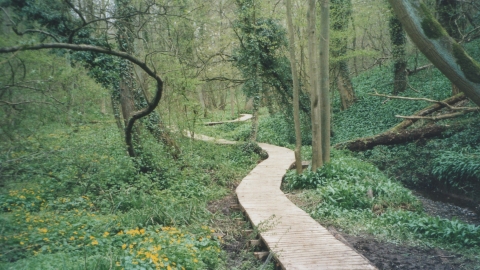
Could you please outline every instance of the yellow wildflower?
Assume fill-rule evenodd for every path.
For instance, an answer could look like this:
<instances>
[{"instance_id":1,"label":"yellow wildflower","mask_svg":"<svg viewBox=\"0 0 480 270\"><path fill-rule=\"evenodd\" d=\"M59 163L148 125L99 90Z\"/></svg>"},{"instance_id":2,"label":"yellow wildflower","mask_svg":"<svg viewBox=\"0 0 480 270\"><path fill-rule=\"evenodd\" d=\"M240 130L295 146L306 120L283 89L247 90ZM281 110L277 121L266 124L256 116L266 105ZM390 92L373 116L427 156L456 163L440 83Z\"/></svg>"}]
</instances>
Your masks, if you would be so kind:
<instances>
[{"instance_id":1,"label":"yellow wildflower","mask_svg":"<svg viewBox=\"0 0 480 270\"><path fill-rule=\"evenodd\" d=\"M44 228L40 228L38 229L40 233L47 233L48 231L48 229Z\"/></svg>"},{"instance_id":2,"label":"yellow wildflower","mask_svg":"<svg viewBox=\"0 0 480 270\"><path fill-rule=\"evenodd\" d=\"M109 232L105 232L103 235L103 237L107 237L109 234Z\"/></svg>"},{"instance_id":3,"label":"yellow wildflower","mask_svg":"<svg viewBox=\"0 0 480 270\"><path fill-rule=\"evenodd\" d=\"M198 263L198 259L194 259L194 263Z\"/></svg>"},{"instance_id":4,"label":"yellow wildflower","mask_svg":"<svg viewBox=\"0 0 480 270\"><path fill-rule=\"evenodd\" d=\"M121 231L116 234L119 235L123 235L124 234L122 229Z\"/></svg>"},{"instance_id":5,"label":"yellow wildflower","mask_svg":"<svg viewBox=\"0 0 480 270\"><path fill-rule=\"evenodd\" d=\"M73 236L68 239L72 241L75 240L75 237Z\"/></svg>"},{"instance_id":6,"label":"yellow wildflower","mask_svg":"<svg viewBox=\"0 0 480 270\"><path fill-rule=\"evenodd\" d=\"M123 244L122 247L123 250L126 249L127 245L125 244Z\"/></svg>"},{"instance_id":7,"label":"yellow wildflower","mask_svg":"<svg viewBox=\"0 0 480 270\"><path fill-rule=\"evenodd\" d=\"M92 240L96 238L93 236L88 237Z\"/></svg>"},{"instance_id":8,"label":"yellow wildflower","mask_svg":"<svg viewBox=\"0 0 480 270\"><path fill-rule=\"evenodd\" d=\"M116 262L116 266L121 266L121 263L120 262Z\"/></svg>"},{"instance_id":9,"label":"yellow wildflower","mask_svg":"<svg viewBox=\"0 0 480 270\"><path fill-rule=\"evenodd\" d=\"M97 240L93 240L91 244L94 245L98 245L99 244Z\"/></svg>"}]
</instances>

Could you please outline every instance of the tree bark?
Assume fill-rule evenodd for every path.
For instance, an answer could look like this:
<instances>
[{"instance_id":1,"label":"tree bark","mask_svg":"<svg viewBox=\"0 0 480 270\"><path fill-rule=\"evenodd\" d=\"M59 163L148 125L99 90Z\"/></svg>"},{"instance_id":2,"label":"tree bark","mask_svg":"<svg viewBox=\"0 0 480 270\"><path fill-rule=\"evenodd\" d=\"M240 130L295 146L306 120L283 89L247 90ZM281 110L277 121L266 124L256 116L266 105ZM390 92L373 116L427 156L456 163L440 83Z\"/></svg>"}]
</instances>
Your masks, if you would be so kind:
<instances>
[{"instance_id":1,"label":"tree bark","mask_svg":"<svg viewBox=\"0 0 480 270\"><path fill-rule=\"evenodd\" d=\"M458 17L457 10L457 0L437 0L437 9L438 19L439 23L443 26L449 35L458 42L461 38L460 32L455 22ZM452 89L452 95L458 94L460 91L458 87L455 84L451 83Z\"/></svg>"},{"instance_id":2,"label":"tree bark","mask_svg":"<svg viewBox=\"0 0 480 270\"><path fill-rule=\"evenodd\" d=\"M396 16L393 12L389 21L390 39L392 43L392 55L394 62L394 85L393 94L396 95L400 93L405 91L407 87L407 80L406 71L407 65L405 49L406 41L405 33L400 22Z\"/></svg>"},{"instance_id":3,"label":"tree bark","mask_svg":"<svg viewBox=\"0 0 480 270\"><path fill-rule=\"evenodd\" d=\"M321 129L321 133L322 163L328 163L330 160L330 113L329 80L329 40L330 42L329 33L330 29L329 6L329 0L321 0L320 25L321 25L320 32L320 78L320 87Z\"/></svg>"},{"instance_id":4,"label":"tree bark","mask_svg":"<svg viewBox=\"0 0 480 270\"><path fill-rule=\"evenodd\" d=\"M340 61L337 66L339 72L337 78L337 86L339 90L341 101L341 110L345 110L355 103L356 99L355 93L353 87L348 69L348 65L346 61Z\"/></svg>"},{"instance_id":5,"label":"tree bark","mask_svg":"<svg viewBox=\"0 0 480 270\"><path fill-rule=\"evenodd\" d=\"M295 150L296 170L297 174L301 174L303 169L302 167L301 148L302 141L301 137L300 126L300 120L299 97L299 91L300 87L298 77L297 69L296 65L295 46L294 32L292 18L292 7L291 0L286 0L287 20L287 25L290 42L289 43L290 60L292 73L293 85L293 109L296 141Z\"/></svg>"},{"instance_id":6,"label":"tree bark","mask_svg":"<svg viewBox=\"0 0 480 270\"><path fill-rule=\"evenodd\" d=\"M418 0L389 0L389 1L401 23L411 39L427 58L453 83L469 98L476 104L480 106L480 64L471 58L459 44L453 40L428 10L425 5Z\"/></svg>"},{"instance_id":7,"label":"tree bark","mask_svg":"<svg viewBox=\"0 0 480 270\"><path fill-rule=\"evenodd\" d=\"M333 58L344 57L347 53L348 41L347 34L348 26L350 21L353 20L352 15L352 5L351 0L331 0L331 25L332 31L338 32L338 37L332 39L332 44L330 51ZM350 78L350 74L347 60L338 60L334 68L338 70L338 76L336 76L337 86L340 94L341 106L341 110L346 110L354 103L356 99L353 85Z\"/></svg>"},{"instance_id":8,"label":"tree bark","mask_svg":"<svg viewBox=\"0 0 480 270\"><path fill-rule=\"evenodd\" d=\"M312 138L312 171L315 171L323 165L322 160L322 149L320 125L321 125L320 113L320 103L318 89L317 61L316 46L316 0L309 0L308 3L307 19L308 23L307 29L308 41L308 59L309 57L308 75L310 80L311 110Z\"/></svg>"}]
</instances>

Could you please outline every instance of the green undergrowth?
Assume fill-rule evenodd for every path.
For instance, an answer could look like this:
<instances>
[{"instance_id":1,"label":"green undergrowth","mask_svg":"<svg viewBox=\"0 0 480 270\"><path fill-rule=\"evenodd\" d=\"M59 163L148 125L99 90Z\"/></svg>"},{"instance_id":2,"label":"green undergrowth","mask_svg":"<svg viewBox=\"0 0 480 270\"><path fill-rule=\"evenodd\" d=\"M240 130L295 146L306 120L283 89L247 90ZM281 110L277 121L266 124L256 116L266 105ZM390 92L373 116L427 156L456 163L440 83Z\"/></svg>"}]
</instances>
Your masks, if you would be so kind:
<instances>
[{"instance_id":1,"label":"green undergrowth","mask_svg":"<svg viewBox=\"0 0 480 270\"><path fill-rule=\"evenodd\" d=\"M233 184L249 172L260 158L252 149L239 146L218 145L177 137L183 153L178 160L174 160L162 146L148 136L142 136L142 146L138 152L143 157L135 160L126 156L123 142L117 129L111 123L70 127L58 125L47 125L40 128L25 139L1 144L1 153L0 232L0 269L217 269L224 268L225 253L222 249L222 238L215 235L216 229L212 221L212 213L207 210L207 202L225 197Z\"/></svg>"},{"instance_id":2,"label":"green undergrowth","mask_svg":"<svg viewBox=\"0 0 480 270\"><path fill-rule=\"evenodd\" d=\"M428 140L421 139L414 142L390 146L377 146L373 149L358 153L358 157L374 164L389 176L394 177L411 187L432 190L437 189L464 195L478 202L480 186L480 162L478 158L479 128L479 117L477 113L471 113L451 120L437 121L438 124L462 126L463 130L459 131L453 130L444 132L441 136ZM375 91L384 94L390 94L392 89L391 76L384 76L391 73L391 67L387 65L363 73L353 79L358 101L352 107L345 111L334 111L333 122L334 135L331 140L333 144L358 138L375 135L387 130L402 121L394 115L401 115L408 116L431 104L424 101L412 101L383 98L367 95ZM432 68L408 77L410 86L407 91L398 95L412 97L424 97L436 100L441 100L451 96L451 82L436 69ZM464 45L466 50L475 60L480 59L479 40ZM418 121L413 127L432 123L427 121ZM338 96L334 101L334 108L338 108ZM461 106L475 106L471 103ZM420 57L420 63L426 61ZM412 59L409 65L413 65Z\"/></svg>"},{"instance_id":3,"label":"green undergrowth","mask_svg":"<svg viewBox=\"0 0 480 270\"><path fill-rule=\"evenodd\" d=\"M428 140L421 140L410 143L392 146L378 146L373 149L364 152L358 153L358 157L373 163L386 173L391 176L396 178L409 186L429 190L440 189L444 191L457 193L479 202L478 197L480 185L480 150L477 145L480 141L480 132L478 116L471 115L464 124L466 129L456 132L446 132L440 137Z\"/></svg>"},{"instance_id":4,"label":"green undergrowth","mask_svg":"<svg viewBox=\"0 0 480 270\"><path fill-rule=\"evenodd\" d=\"M466 224L457 220L450 220L430 216L423 212L420 203L411 192L396 181L389 178L372 164L367 163L344 152L334 151L331 161L316 172L307 170L299 176L293 171L288 172L285 178L284 186L286 190L297 192L296 198L301 201L300 205L313 217L326 226L332 225L352 234L369 234L385 240L460 250L469 254L474 254L480 252L480 227Z\"/></svg>"}]
</instances>

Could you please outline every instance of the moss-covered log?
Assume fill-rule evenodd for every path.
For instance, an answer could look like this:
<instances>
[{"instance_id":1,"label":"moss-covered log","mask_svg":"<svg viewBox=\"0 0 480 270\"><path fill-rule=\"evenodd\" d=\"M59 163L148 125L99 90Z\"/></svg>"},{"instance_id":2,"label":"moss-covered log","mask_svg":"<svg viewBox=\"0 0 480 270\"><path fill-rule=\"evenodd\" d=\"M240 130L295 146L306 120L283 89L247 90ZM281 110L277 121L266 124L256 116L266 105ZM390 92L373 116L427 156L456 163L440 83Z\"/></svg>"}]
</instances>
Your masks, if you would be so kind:
<instances>
[{"instance_id":1,"label":"moss-covered log","mask_svg":"<svg viewBox=\"0 0 480 270\"><path fill-rule=\"evenodd\" d=\"M418 0L389 0L389 1L402 25L405 30L415 44L426 57L454 84L469 98L478 105L480 105L480 65L468 55L462 47L454 40L434 17L422 1Z\"/></svg>"},{"instance_id":2,"label":"moss-covered log","mask_svg":"<svg viewBox=\"0 0 480 270\"><path fill-rule=\"evenodd\" d=\"M378 135L370 137L361 138L356 140L338 144L335 147L338 149L348 149L351 151L363 151L371 149L376 146L381 145L391 145L413 141L424 138L429 138L441 135L442 132L446 130L452 126L442 125L433 125L429 126L416 129L404 130L397 132L388 132Z\"/></svg>"}]
</instances>

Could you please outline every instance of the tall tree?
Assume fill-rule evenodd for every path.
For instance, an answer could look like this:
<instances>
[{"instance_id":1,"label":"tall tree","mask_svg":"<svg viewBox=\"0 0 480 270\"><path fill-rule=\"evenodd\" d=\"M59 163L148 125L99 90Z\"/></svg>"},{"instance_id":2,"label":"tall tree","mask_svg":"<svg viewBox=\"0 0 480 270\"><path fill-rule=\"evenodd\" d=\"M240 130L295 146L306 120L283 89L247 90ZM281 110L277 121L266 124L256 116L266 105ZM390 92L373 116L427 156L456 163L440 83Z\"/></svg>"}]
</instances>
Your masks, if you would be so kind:
<instances>
[{"instance_id":1,"label":"tall tree","mask_svg":"<svg viewBox=\"0 0 480 270\"><path fill-rule=\"evenodd\" d=\"M292 19L292 7L291 0L286 0L287 20L287 25L289 36L289 48L291 68L292 72L293 84L293 109L295 129L295 135L296 139L295 150L296 170L297 174L302 174L302 169L301 146L302 142L300 128L300 120L299 97L299 90L300 88L296 64L295 47L295 41L293 24Z\"/></svg>"},{"instance_id":2,"label":"tall tree","mask_svg":"<svg viewBox=\"0 0 480 270\"><path fill-rule=\"evenodd\" d=\"M320 78L320 88L321 128L322 162L327 164L330 160L330 127L331 121L330 117L329 78L329 63L330 21L330 15L329 17L330 10L329 6L330 0L321 0L320 23L320 56L319 60Z\"/></svg>"},{"instance_id":3,"label":"tall tree","mask_svg":"<svg viewBox=\"0 0 480 270\"><path fill-rule=\"evenodd\" d=\"M405 48L406 46L406 36L401 24L401 23L393 11L392 10L389 20L389 28L390 38L392 45L392 55L394 64L393 69L394 84L393 90L393 94L396 95L401 92L405 92L407 85L407 76L406 71L407 65Z\"/></svg>"},{"instance_id":4,"label":"tall tree","mask_svg":"<svg viewBox=\"0 0 480 270\"><path fill-rule=\"evenodd\" d=\"M341 110L347 109L354 103L356 98L353 86L350 77L350 73L347 60L345 58L347 53L348 43L348 30L349 22L353 20L352 15L352 0L331 0L331 8L330 6L331 13L331 17L332 43L330 50L333 58L337 58L332 68L337 71L336 82L340 94L341 106Z\"/></svg>"},{"instance_id":5,"label":"tall tree","mask_svg":"<svg viewBox=\"0 0 480 270\"><path fill-rule=\"evenodd\" d=\"M480 106L480 64L469 56L462 46L449 36L446 31L435 18L425 4L418 0L389 0L397 16L400 20L405 30L409 35L411 39L424 55L453 83L468 97L476 104Z\"/></svg>"},{"instance_id":6,"label":"tall tree","mask_svg":"<svg viewBox=\"0 0 480 270\"><path fill-rule=\"evenodd\" d=\"M439 23L443 26L449 35L458 42L462 38L457 24L457 20L459 16L457 8L457 0L437 0L437 9L438 19ZM459 88L452 83L452 95L459 94Z\"/></svg>"},{"instance_id":7,"label":"tall tree","mask_svg":"<svg viewBox=\"0 0 480 270\"><path fill-rule=\"evenodd\" d=\"M322 134L320 130L321 126L320 109L320 100L318 88L319 86L317 70L318 63L317 61L318 57L316 52L317 48L316 43L316 0L309 0L308 3L307 19L308 23L307 27L308 43L308 56L309 60L308 73L310 81L311 119L312 127L312 162L311 164L312 172L323 166L322 153Z\"/></svg>"}]
</instances>

